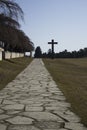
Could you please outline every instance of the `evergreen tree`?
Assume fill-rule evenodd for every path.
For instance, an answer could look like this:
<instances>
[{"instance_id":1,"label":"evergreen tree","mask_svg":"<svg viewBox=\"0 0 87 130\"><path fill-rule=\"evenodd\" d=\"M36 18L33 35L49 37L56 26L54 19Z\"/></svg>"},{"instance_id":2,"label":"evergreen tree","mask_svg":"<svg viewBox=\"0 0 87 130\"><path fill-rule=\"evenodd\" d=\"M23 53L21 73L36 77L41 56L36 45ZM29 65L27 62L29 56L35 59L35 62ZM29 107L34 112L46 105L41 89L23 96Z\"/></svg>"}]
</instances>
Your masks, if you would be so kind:
<instances>
[{"instance_id":1,"label":"evergreen tree","mask_svg":"<svg viewBox=\"0 0 87 130\"><path fill-rule=\"evenodd\" d=\"M41 58L42 56L42 52L40 46L36 46L38 47L36 48L34 57L37 58Z\"/></svg>"}]
</instances>

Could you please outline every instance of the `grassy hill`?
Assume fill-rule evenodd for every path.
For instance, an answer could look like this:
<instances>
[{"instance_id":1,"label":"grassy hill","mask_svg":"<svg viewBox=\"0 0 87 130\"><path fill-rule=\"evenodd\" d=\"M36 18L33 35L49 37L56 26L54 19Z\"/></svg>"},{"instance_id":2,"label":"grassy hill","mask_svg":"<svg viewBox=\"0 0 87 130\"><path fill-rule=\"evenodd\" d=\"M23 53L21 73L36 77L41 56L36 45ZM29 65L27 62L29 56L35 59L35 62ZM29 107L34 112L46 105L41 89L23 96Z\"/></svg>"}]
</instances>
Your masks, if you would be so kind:
<instances>
[{"instance_id":1,"label":"grassy hill","mask_svg":"<svg viewBox=\"0 0 87 130\"><path fill-rule=\"evenodd\" d=\"M62 91L67 99L67 101L71 103L72 109L75 113L79 115L81 118L82 123L84 123L87 127L87 58L80 58L78 59L53 59L55 60L49 59L45 59L43 60L47 68L51 74L54 80L55 80L59 87Z\"/></svg>"},{"instance_id":2,"label":"grassy hill","mask_svg":"<svg viewBox=\"0 0 87 130\"><path fill-rule=\"evenodd\" d=\"M32 59L27 57L23 57L25 58L19 58L7 60L0 61L0 89L4 88L6 85L8 83L14 79L28 64L32 61Z\"/></svg>"}]
</instances>

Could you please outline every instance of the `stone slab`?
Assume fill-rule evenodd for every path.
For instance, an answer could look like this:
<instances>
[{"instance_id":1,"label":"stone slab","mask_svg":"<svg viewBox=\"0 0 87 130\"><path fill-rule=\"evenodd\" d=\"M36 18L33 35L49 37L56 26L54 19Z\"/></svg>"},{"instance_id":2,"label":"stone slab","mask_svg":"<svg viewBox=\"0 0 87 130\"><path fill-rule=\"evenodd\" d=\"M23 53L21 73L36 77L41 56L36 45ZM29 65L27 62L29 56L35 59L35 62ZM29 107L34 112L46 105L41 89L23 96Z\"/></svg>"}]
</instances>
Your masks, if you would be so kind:
<instances>
[{"instance_id":1,"label":"stone slab","mask_svg":"<svg viewBox=\"0 0 87 130\"><path fill-rule=\"evenodd\" d=\"M23 110L24 109L24 105L22 104L14 104L10 105L6 105L3 107L2 108L2 109L7 110Z\"/></svg>"},{"instance_id":2,"label":"stone slab","mask_svg":"<svg viewBox=\"0 0 87 130\"><path fill-rule=\"evenodd\" d=\"M42 129L45 130L68 130L70 129L60 128L58 129Z\"/></svg>"},{"instance_id":3,"label":"stone slab","mask_svg":"<svg viewBox=\"0 0 87 130\"><path fill-rule=\"evenodd\" d=\"M31 113L27 112L24 112L23 115L26 116L30 117L39 121L43 120L48 121L61 121L63 120L59 117L49 112L29 112Z\"/></svg>"},{"instance_id":4,"label":"stone slab","mask_svg":"<svg viewBox=\"0 0 87 130\"><path fill-rule=\"evenodd\" d=\"M13 104L14 106L15 102L10 100L5 100L4 99L3 104L9 104L9 105Z\"/></svg>"},{"instance_id":5,"label":"stone slab","mask_svg":"<svg viewBox=\"0 0 87 130\"><path fill-rule=\"evenodd\" d=\"M80 123L65 123L65 128L73 130L87 130L87 128L86 128Z\"/></svg>"},{"instance_id":6,"label":"stone slab","mask_svg":"<svg viewBox=\"0 0 87 130\"><path fill-rule=\"evenodd\" d=\"M25 125L12 125L14 126L10 126L8 130L40 130L40 129L33 126Z\"/></svg>"},{"instance_id":7,"label":"stone slab","mask_svg":"<svg viewBox=\"0 0 87 130\"><path fill-rule=\"evenodd\" d=\"M4 112L1 108L0 110L0 114L2 114Z\"/></svg>"},{"instance_id":8,"label":"stone slab","mask_svg":"<svg viewBox=\"0 0 87 130\"><path fill-rule=\"evenodd\" d=\"M6 130L7 126L3 124L0 124L0 130Z\"/></svg>"},{"instance_id":9,"label":"stone slab","mask_svg":"<svg viewBox=\"0 0 87 130\"><path fill-rule=\"evenodd\" d=\"M0 99L0 105L2 103L3 99Z\"/></svg>"},{"instance_id":10,"label":"stone slab","mask_svg":"<svg viewBox=\"0 0 87 130\"><path fill-rule=\"evenodd\" d=\"M72 114L67 114L62 112L56 111L53 112L57 114L58 114L58 115L69 122L75 123L76 121L76 123L79 122L80 122L80 118L74 114L70 115Z\"/></svg>"},{"instance_id":11,"label":"stone slab","mask_svg":"<svg viewBox=\"0 0 87 130\"><path fill-rule=\"evenodd\" d=\"M19 111L13 110L9 110L5 112L7 113L5 114L12 115L16 115L21 112Z\"/></svg>"},{"instance_id":12,"label":"stone slab","mask_svg":"<svg viewBox=\"0 0 87 130\"><path fill-rule=\"evenodd\" d=\"M43 111L43 107L36 107L26 106L25 111L35 112L39 112Z\"/></svg>"},{"instance_id":13,"label":"stone slab","mask_svg":"<svg viewBox=\"0 0 87 130\"><path fill-rule=\"evenodd\" d=\"M15 116L17 117L10 118L7 120L6 121L12 124L23 124L21 125L25 124L28 124L29 125L30 123L31 125L34 120L30 118L19 116Z\"/></svg>"},{"instance_id":14,"label":"stone slab","mask_svg":"<svg viewBox=\"0 0 87 130\"><path fill-rule=\"evenodd\" d=\"M4 114L0 114L0 120L6 119L10 117L9 115Z\"/></svg>"},{"instance_id":15,"label":"stone slab","mask_svg":"<svg viewBox=\"0 0 87 130\"><path fill-rule=\"evenodd\" d=\"M35 126L41 129L56 129L63 128L64 127L64 123L63 122L49 121L38 121L40 122L36 122Z\"/></svg>"}]
</instances>

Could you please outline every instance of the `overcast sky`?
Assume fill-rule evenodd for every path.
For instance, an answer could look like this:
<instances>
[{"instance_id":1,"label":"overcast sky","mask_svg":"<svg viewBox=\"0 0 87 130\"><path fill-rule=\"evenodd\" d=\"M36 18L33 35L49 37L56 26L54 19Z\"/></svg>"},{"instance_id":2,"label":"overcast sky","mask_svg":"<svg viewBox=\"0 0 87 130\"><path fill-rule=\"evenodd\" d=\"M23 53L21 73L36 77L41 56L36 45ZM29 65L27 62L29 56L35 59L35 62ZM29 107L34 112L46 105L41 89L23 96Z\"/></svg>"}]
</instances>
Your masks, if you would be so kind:
<instances>
[{"instance_id":1,"label":"overcast sky","mask_svg":"<svg viewBox=\"0 0 87 130\"><path fill-rule=\"evenodd\" d=\"M87 47L87 0L16 0L17 2L23 10L24 12L25 23L21 22L21 29L27 34L32 41L34 43L35 47L40 46L43 52L47 52L48 50L51 46L47 44L52 39L53 39L58 42L58 45L55 45L55 52L59 52L64 50L67 49L68 51L79 50L79 49Z\"/></svg>"}]
</instances>

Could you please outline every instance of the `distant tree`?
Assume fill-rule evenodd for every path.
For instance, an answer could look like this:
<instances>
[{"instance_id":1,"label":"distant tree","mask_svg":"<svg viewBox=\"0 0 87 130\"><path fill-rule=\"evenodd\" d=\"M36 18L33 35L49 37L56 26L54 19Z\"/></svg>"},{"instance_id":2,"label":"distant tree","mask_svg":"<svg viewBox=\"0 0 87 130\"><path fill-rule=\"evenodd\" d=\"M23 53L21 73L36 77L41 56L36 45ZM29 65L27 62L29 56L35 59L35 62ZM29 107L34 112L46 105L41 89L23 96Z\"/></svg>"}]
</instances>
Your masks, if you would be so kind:
<instances>
[{"instance_id":1,"label":"distant tree","mask_svg":"<svg viewBox=\"0 0 87 130\"><path fill-rule=\"evenodd\" d=\"M42 58L47 58L47 55L45 51L42 55Z\"/></svg>"},{"instance_id":2,"label":"distant tree","mask_svg":"<svg viewBox=\"0 0 87 130\"><path fill-rule=\"evenodd\" d=\"M65 49L64 51L57 53L54 54L55 58L78 58L87 57L87 48L83 48L85 49L80 49L79 51L75 51L75 50L71 52L70 52ZM47 53L43 53L42 56L44 58L50 58L51 56L51 52L52 54L51 49L49 49Z\"/></svg>"},{"instance_id":3,"label":"distant tree","mask_svg":"<svg viewBox=\"0 0 87 130\"><path fill-rule=\"evenodd\" d=\"M84 50L82 49L81 48L78 52L79 57L84 57Z\"/></svg>"},{"instance_id":4,"label":"distant tree","mask_svg":"<svg viewBox=\"0 0 87 130\"><path fill-rule=\"evenodd\" d=\"M48 58L52 58L52 50L50 48L48 51Z\"/></svg>"},{"instance_id":5,"label":"distant tree","mask_svg":"<svg viewBox=\"0 0 87 130\"><path fill-rule=\"evenodd\" d=\"M87 48L84 48L84 56L87 57Z\"/></svg>"},{"instance_id":6,"label":"distant tree","mask_svg":"<svg viewBox=\"0 0 87 130\"><path fill-rule=\"evenodd\" d=\"M35 53L34 57L37 58L41 58L42 56L42 52L40 46L37 46L36 50L35 48Z\"/></svg>"}]
</instances>

